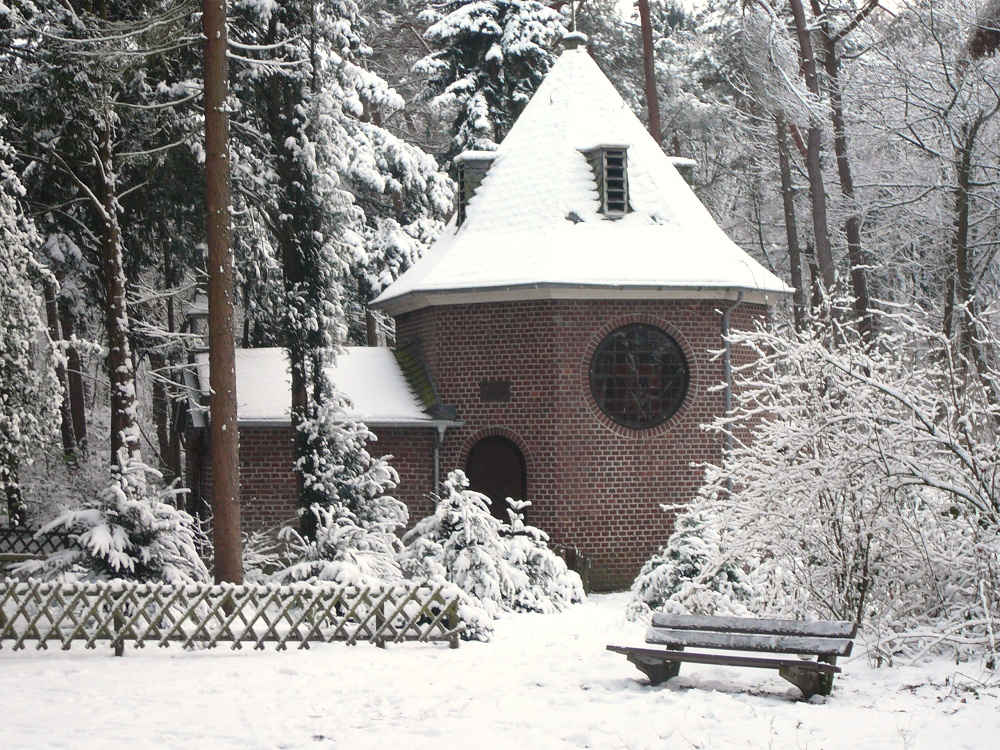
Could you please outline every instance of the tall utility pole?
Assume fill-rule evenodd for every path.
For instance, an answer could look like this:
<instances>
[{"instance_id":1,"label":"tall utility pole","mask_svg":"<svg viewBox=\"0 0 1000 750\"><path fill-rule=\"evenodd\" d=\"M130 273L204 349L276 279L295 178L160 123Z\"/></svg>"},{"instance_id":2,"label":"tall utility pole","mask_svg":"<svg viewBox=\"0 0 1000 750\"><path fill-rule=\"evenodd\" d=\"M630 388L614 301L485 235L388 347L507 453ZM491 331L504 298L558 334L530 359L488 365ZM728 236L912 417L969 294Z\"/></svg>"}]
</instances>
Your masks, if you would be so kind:
<instances>
[{"instance_id":1,"label":"tall utility pole","mask_svg":"<svg viewBox=\"0 0 1000 750\"><path fill-rule=\"evenodd\" d=\"M649 5L648 0L637 0L643 45L643 61L645 85L645 92L649 123L649 132L658 144L662 144L662 136L654 67L654 55Z\"/></svg>"},{"instance_id":2,"label":"tall utility pole","mask_svg":"<svg viewBox=\"0 0 1000 750\"><path fill-rule=\"evenodd\" d=\"M226 0L203 0L203 28L205 37L204 66L204 86L208 268L208 334L210 365L210 433L213 481L212 500L216 582L242 583L243 578L241 547L239 476L239 445L235 373L234 286L234 265L231 247L230 174L228 141L229 127L227 107L228 83Z\"/></svg>"}]
</instances>

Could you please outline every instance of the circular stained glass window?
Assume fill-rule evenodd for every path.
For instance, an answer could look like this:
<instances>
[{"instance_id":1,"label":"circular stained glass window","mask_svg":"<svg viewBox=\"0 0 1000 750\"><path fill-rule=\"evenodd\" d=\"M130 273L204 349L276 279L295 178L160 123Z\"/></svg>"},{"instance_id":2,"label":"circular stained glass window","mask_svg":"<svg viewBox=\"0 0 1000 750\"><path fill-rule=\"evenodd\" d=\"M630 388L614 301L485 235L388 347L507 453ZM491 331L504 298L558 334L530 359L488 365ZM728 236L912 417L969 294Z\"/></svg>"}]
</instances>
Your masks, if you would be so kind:
<instances>
[{"instance_id":1,"label":"circular stained glass window","mask_svg":"<svg viewBox=\"0 0 1000 750\"><path fill-rule=\"evenodd\" d=\"M597 347L590 364L590 385L596 402L604 413L618 424L634 429L647 429L662 424L681 407L686 393L689 377L687 361L680 346L665 332L653 326L644 324L630 324L617 329L608 335Z\"/></svg>"}]
</instances>

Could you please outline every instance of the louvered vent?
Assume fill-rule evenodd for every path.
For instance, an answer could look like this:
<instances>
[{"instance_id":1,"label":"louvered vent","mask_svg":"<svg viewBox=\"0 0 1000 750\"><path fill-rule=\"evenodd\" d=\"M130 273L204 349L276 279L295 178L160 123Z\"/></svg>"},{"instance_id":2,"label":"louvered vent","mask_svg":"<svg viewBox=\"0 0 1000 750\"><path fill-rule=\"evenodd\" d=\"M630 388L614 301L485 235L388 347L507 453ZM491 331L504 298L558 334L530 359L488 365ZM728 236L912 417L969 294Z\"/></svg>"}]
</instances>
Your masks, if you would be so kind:
<instances>
[{"instance_id":1,"label":"louvered vent","mask_svg":"<svg viewBox=\"0 0 1000 750\"><path fill-rule=\"evenodd\" d=\"M467 207L486 174L495 157L495 152L477 151L466 151L456 157L458 187L457 200L457 222L459 226L466 220Z\"/></svg>"},{"instance_id":2,"label":"louvered vent","mask_svg":"<svg viewBox=\"0 0 1000 750\"><path fill-rule=\"evenodd\" d=\"M629 203L627 159L627 146L608 145L598 147L584 152L594 172L597 185L600 204L599 211L609 218L620 218L631 210Z\"/></svg>"}]
</instances>

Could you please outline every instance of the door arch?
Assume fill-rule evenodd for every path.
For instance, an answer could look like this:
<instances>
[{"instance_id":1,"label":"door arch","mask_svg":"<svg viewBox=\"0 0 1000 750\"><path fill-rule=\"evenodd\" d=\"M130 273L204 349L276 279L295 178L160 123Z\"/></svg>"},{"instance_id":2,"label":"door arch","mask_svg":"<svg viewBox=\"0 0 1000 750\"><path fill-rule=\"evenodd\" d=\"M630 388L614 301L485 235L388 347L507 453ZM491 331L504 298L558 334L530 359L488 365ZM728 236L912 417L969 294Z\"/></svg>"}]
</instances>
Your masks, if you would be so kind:
<instances>
[{"instance_id":1,"label":"door arch","mask_svg":"<svg viewBox=\"0 0 1000 750\"><path fill-rule=\"evenodd\" d=\"M527 487L526 464L522 453L514 442L501 436L489 436L476 443L469 452L466 467L466 474L469 480L471 489L487 496L491 501L491 514L508 524L510 520L507 510L509 506L505 501L507 497L519 500L527 500ZM527 517L526 511L520 511Z\"/></svg>"}]
</instances>

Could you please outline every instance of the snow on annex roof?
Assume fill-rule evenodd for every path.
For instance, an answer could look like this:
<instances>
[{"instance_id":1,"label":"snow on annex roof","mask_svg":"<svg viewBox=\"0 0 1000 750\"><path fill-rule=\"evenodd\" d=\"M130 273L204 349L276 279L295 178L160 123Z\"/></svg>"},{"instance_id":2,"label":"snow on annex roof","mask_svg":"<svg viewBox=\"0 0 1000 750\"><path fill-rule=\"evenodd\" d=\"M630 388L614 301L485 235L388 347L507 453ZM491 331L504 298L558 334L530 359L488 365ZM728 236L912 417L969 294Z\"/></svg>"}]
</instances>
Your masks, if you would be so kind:
<instances>
[{"instance_id":1,"label":"snow on annex roof","mask_svg":"<svg viewBox=\"0 0 1000 750\"><path fill-rule=\"evenodd\" d=\"M351 400L351 408L346 411L346 418L364 421L367 425L431 427L437 423L421 407L417 398L410 388L391 350L383 347L346 347L326 371L332 383ZM281 348L236 349L237 408L239 424L290 424L291 376L285 350ZM207 354L199 354L197 360L198 376L203 390L207 396L209 379Z\"/></svg>"},{"instance_id":2,"label":"snow on annex roof","mask_svg":"<svg viewBox=\"0 0 1000 750\"><path fill-rule=\"evenodd\" d=\"M735 244L724 233L583 47L564 51L500 146L485 178L468 205L466 221L456 228L454 220L427 253L372 303L393 315L435 304L521 299L615 297L732 298L744 291L747 301L770 302L792 290ZM602 145L627 146L630 213L615 221L600 215L596 180L583 151Z\"/></svg>"}]
</instances>

